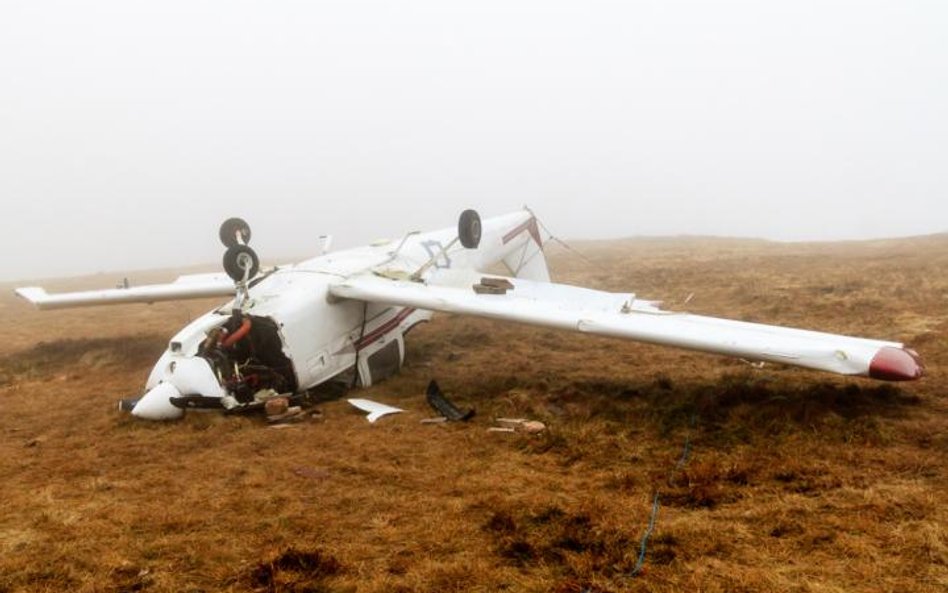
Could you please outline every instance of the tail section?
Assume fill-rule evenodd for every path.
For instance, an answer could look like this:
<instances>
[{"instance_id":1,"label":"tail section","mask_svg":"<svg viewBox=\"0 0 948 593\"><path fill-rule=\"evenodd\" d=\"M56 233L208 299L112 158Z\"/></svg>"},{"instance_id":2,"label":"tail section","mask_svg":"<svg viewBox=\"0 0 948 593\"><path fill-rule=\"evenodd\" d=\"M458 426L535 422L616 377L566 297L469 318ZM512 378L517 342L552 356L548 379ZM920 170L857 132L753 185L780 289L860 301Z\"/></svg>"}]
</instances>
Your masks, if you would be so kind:
<instances>
[{"instance_id":1,"label":"tail section","mask_svg":"<svg viewBox=\"0 0 948 593\"><path fill-rule=\"evenodd\" d=\"M543 242L540 232L540 224L531 211L525 209L504 215L479 220L475 230L467 219L474 211L465 211L457 227L417 236L413 240L425 248L429 261L421 271L427 271L429 267L443 276L448 269L487 271L498 264L503 264L512 276L540 282L550 282L550 277L543 249ZM479 235L478 240L473 240L472 236L461 235ZM438 254L441 249L447 253Z\"/></svg>"},{"instance_id":2,"label":"tail section","mask_svg":"<svg viewBox=\"0 0 948 593\"><path fill-rule=\"evenodd\" d=\"M522 247L515 250L503 259L504 264L514 277L541 282L550 282L550 276L542 245L531 238L524 242Z\"/></svg>"},{"instance_id":3,"label":"tail section","mask_svg":"<svg viewBox=\"0 0 948 593\"><path fill-rule=\"evenodd\" d=\"M529 218L505 233L502 238L502 243L510 249L508 253L502 260L512 275L516 277L541 282L550 282L550 277L543 249L543 241L541 237L538 220L528 209Z\"/></svg>"}]
</instances>

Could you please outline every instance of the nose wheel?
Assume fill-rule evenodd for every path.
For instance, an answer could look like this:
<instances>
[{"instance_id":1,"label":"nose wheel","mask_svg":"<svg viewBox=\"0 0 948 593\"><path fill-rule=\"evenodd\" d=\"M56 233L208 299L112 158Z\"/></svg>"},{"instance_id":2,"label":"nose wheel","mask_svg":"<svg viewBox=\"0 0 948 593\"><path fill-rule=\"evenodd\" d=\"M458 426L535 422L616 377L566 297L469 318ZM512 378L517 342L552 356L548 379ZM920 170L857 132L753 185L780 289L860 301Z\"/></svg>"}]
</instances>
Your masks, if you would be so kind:
<instances>
[{"instance_id":1,"label":"nose wheel","mask_svg":"<svg viewBox=\"0 0 948 593\"><path fill-rule=\"evenodd\" d=\"M248 245L251 237L251 231L247 222L235 216L224 221L220 227L219 236L222 243L229 248L239 245Z\"/></svg>"}]
</instances>

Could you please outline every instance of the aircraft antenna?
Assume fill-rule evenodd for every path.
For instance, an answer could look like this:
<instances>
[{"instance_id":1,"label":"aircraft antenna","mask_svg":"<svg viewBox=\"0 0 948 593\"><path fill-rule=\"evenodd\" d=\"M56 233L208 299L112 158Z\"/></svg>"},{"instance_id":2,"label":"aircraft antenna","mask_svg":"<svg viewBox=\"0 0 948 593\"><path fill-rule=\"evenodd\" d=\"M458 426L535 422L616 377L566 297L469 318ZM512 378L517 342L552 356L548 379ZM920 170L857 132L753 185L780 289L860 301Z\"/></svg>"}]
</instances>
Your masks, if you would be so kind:
<instances>
[{"instance_id":1,"label":"aircraft antenna","mask_svg":"<svg viewBox=\"0 0 948 593\"><path fill-rule=\"evenodd\" d=\"M570 252L576 255L586 262L592 265L598 265L582 253L564 241L553 234L549 229L530 209L525 206L525 209L533 215L541 229L548 235L547 241L552 241L563 247Z\"/></svg>"}]
</instances>

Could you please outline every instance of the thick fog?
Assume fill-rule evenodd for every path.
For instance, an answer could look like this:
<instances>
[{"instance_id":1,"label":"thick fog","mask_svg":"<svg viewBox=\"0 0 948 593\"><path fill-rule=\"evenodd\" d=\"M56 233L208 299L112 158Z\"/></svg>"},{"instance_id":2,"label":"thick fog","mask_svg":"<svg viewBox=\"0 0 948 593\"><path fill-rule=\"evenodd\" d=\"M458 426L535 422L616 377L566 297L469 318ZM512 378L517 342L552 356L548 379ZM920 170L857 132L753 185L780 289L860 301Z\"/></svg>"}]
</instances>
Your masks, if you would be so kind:
<instances>
[{"instance_id":1,"label":"thick fog","mask_svg":"<svg viewBox=\"0 0 948 593\"><path fill-rule=\"evenodd\" d=\"M473 0L207 1L89 1L3 0L0 8L0 279L15 279L215 262L222 252L216 229L226 216L241 215L254 227L254 246L265 260L309 254L320 234L333 233L338 248L410 231L453 225L461 209L474 207L487 217L529 205L556 235L576 239L689 234L747 236L784 240L851 239L948 231L948 4L938 1L800 1L786 2Z\"/></svg>"}]
</instances>

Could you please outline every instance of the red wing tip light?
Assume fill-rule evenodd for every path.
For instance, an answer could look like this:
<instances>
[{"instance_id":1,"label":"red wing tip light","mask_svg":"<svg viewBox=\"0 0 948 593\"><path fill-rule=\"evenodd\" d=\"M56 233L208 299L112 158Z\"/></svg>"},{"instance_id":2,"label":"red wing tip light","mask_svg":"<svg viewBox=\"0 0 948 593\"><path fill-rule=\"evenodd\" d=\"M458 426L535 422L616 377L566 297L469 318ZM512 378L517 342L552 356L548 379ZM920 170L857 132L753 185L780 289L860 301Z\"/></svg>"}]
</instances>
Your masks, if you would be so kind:
<instances>
[{"instance_id":1,"label":"red wing tip light","mask_svg":"<svg viewBox=\"0 0 948 593\"><path fill-rule=\"evenodd\" d=\"M888 346L880 349L873 358L869 367L869 376L874 379L890 381L909 381L918 379L924 375L924 369L917 354L911 350Z\"/></svg>"}]
</instances>

